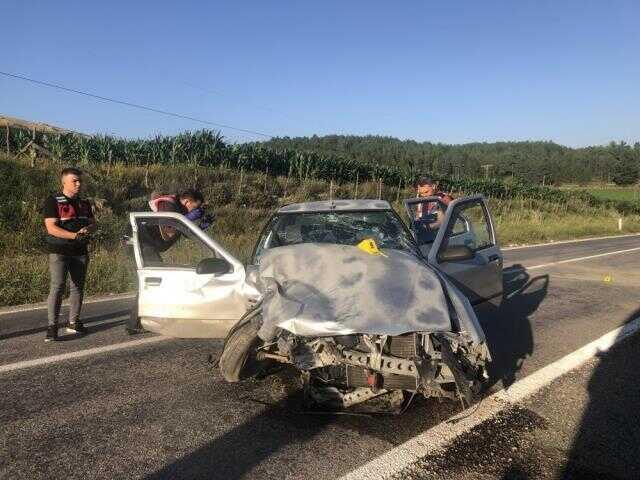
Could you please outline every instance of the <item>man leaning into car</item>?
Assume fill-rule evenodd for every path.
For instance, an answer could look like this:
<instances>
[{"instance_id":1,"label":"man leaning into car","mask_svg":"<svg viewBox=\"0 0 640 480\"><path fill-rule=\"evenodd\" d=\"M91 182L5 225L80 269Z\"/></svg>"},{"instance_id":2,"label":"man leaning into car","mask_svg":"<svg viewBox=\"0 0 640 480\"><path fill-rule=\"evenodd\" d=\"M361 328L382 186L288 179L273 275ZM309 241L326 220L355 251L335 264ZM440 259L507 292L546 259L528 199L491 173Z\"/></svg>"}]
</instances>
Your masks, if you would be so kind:
<instances>
[{"instance_id":1,"label":"man leaning into car","mask_svg":"<svg viewBox=\"0 0 640 480\"><path fill-rule=\"evenodd\" d=\"M416 204L415 220L422 220L435 215L435 220L428 223L428 228L432 230L438 230L444 219L444 212L440 203L436 201L421 203ZM431 177L423 176L416 183L416 195L418 198L437 197L447 207L454 199L450 194L442 192L438 189L438 185Z\"/></svg>"}]
</instances>

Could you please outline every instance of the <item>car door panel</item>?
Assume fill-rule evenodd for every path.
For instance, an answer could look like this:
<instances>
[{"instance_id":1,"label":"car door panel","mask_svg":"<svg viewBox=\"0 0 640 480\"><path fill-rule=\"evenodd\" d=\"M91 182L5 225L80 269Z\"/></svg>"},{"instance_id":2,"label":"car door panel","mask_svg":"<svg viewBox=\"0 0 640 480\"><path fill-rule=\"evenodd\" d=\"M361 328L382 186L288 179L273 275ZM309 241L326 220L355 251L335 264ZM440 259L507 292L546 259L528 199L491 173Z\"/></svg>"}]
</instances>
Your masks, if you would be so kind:
<instances>
[{"instance_id":1,"label":"car door panel","mask_svg":"<svg viewBox=\"0 0 640 480\"><path fill-rule=\"evenodd\" d=\"M502 268L503 260L501 251L497 243L494 224L483 196L472 196L458 199L450 203L446 211L444 220L428 253L428 259L430 264L442 272L466 294L472 304L476 304L489 300L495 303L500 303L502 291ZM467 260L441 262L438 258L439 253L449 245L464 245L470 248L474 253L474 258ZM483 214L482 221L475 223L461 213L472 209ZM478 231L478 223L486 230ZM455 227L457 234L452 234Z\"/></svg>"},{"instance_id":2,"label":"car door panel","mask_svg":"<svg viewBox=\"0 0 640 480\"><path fill-rule=\"evenodd\" d=\"M488 261L489 252L476 252L473 259L461 261L450 261L438 263L437 268L445 274L467 297L473 305L489 300L499 299L502 289L502 265L500 261Z\"/></svg>"},{"instance_id":3,"label":"car door panel","mask_svg":"<svg viewBox=\"0 0 640 480\"><path fill-rule=\"evenodd\" d=\"M244 266L221 246L182 215L171 212L145 213L131 213L130 218L133 230L133 242L136 261L139 290L138 301L138 312L142 326L150 331L166 335L184 338L223 338L229 329L249 308L249 299L256 297L257 292L246 284ZM170 222L202 247L204 253L216 258L221 258L229 263L229 272L222 274L198 274L194 265L188 267L160 262L145 261L142 249L148 247L142 230L158 222ZM180 253L184 257L189 255L189 250ZM180 245L180 240L174 245Z\"/></svg>"}]
</instances>

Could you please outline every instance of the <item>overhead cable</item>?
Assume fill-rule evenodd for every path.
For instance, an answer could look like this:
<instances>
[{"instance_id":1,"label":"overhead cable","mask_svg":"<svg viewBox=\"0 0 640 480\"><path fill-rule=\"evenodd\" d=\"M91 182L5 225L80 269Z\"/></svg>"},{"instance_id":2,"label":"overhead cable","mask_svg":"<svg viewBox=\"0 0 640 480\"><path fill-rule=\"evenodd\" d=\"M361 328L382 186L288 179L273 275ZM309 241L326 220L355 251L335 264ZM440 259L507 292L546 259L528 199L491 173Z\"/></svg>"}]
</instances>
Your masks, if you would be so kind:
<instances>
[{"instance_id":1,"label":"overhead cable","mask_svg":"<svg viewBox=\"0 0 640 480\"><path fill-rule=\"evenodd\" d=\"M39 85L85 96L97 99L102 101L114 103L131 107L164 115L188 120L203 124L236 131L251 134L262 136L268 138L275 137L272 135L252 130L235 127L228 125L209 121L190 116L172 112L156 108L130 102L107 97L43 81L16 74L0 71L0 75L33 83Z\"/></svg>"}]
</instances>

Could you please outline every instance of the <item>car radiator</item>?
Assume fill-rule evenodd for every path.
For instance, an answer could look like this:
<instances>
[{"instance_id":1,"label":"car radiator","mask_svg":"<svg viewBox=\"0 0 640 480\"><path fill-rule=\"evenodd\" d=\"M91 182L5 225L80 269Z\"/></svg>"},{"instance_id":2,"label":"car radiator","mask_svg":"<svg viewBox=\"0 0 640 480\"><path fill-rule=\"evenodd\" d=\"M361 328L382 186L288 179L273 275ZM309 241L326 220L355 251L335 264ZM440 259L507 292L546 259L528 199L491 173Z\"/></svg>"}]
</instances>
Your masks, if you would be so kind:
<instances>
[{"instance_id":1,"label":"car radiator","mask_svg":"<svg viewBox=\"0 0 640 480\"><path fill-rule=\"evenodd\" d=\"M416 349L417 335L413 333L404 335L391 337L389 338L385 352L388 355L405 359L412 359L416 357ZM412 375L399 375L391 373L382 373L383 383L382 388L389 390L416 390L416 386L417 378ZM347 384L351 387L365 387L369 386L367 379L367 369L361 367L350 365L346 365L346 372Z\"/></svg>"},{"instance_id":2,"label":"car radiator","mask_svg":"<svg viewBox=\"0 0 640 480\"><path fill-rule=\"evenodd\" d=\"M416 357L416 349L417 335L413 333L405 334L405 335L390 337L388 343L389 354L400 358L411 359Z\"/></svg>"},{"instance_id":3,"label":"car radiator","mask_svg":"<svg viewBox=\"0 0 640 480\"><path fill-rule=\"evenodd\" d=\"M389 390L416 390L417 386L416 384L417 380L416 378L417 377L391 374L382 374L383 381L380 387ZM367 379L367 370L363 368L347 365L346 368L346 373L347 385L350 387L368 387L369 385Z\"/></svg>"}]
</instances>

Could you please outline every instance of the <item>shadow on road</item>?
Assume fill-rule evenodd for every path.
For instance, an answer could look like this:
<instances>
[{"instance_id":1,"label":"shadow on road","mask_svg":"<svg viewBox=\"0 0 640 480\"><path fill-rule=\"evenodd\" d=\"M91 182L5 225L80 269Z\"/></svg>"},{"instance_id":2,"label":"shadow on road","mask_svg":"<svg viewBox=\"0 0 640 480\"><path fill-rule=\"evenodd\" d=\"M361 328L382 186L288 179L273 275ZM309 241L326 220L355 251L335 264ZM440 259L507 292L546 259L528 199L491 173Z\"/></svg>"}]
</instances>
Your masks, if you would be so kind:
<instances>
[{"instance_id":1,"label":"shadow on road","mask_svg":"<svg viewBox=\"0 0 640 480\"><path fill-rule=\"evenodd\" d=\"M573 440L562 475L563 479L640 479L640 421L637 408L640 404L640 335L635 334L607 352L599 355L599 362L590 379L587 387L589 398L577 431ZM640 317L640 308L628 318L627 323Z\"/></svg>"},{"instance_id":2,"label":"shadow on road","mask_svg":"<svg viewBox=\"0 0 640 480\"><path fill-rule=\"evenodd\" d=\"M124 316L129 314L130 310L122 310L120 311L112 312L107 314L97 315L86 317L82 316L82 321L87 328L88 334L96 333L113 327L118 325L122 325L125 321L116 321L93 326L92 324ZM0 341L3 340L40 333L44 333L47 329L47 325L34 328L16 331L0 335Z\"/></svg>"},{"instance_id":3,"label":"shadow on road","mask_svg":"<svg viewBox=\"0 0 640 480\"><path fill-rule=\"evenodd\" d=\"M275 454L285 446L293 442L304 443L322 431L333 419L328 416L309 416L292 413L298 411L302 402L302 391L298 394L293 394L278 402L269 406L258 415L253 417L202 447L183 457L148 476L146 480L181 479L241 479L255 467Z\"/></svg>"},{"instance_id":4,"label":"shadow on road","mask_svg":"<svg viewBox=\"0 0 640 480\"><path fill-rule=\"evenodd\" d=\"M523 265L516 264L504 269L503 276L504 299L499 307L488 304L482 306L477 309L478 317L486 336L488 345L492 356L492 361L489 367L489 387L500 381L505 389L516 381L516 374L521 368L526 358L532 355L534 348L533 332L529 316L536 311L548 293L549 275L543 275L531 277Z\"/></svg>"},{"instance_id":5,"label":"shadow on road","mask_svg":"<svg viewBox=\"0 0 640 480\"><path fill-rule=\"evenodd\" d=\"M319 451L310 454L315 458L322 457L331 463L328 469L332 472L340 471L340 465L349 470L359 464L353 464L354 452L357 459L362 453L359 446L354 445L353 453L347 449L339 450L334 447L329 436L350 436L355 439L365 436L369 438L378 438L386 446L400 444L448 418L460 409L456 402L438 402L432 399L419 399L414 402L413 407L403 415L328 414L304 411L302 390L296 384L286 397L272 404L254 398L255 392L237 401L267 405L262 411L201 447L147 476L145 480L178 479L222 479L259 478L260 472L255 469L277 455L277 465L269 465L269 474L272 478L292 476L301 478L315 476L321 478L327 475L312 469L298 452L302 449L304 458L315 448ZM369 442L360 446L371 452L372 457L367 456L365 461L382 452ZM292 384L294 373L285 369L279 376ZM327 437L313 440L328 430ZM257 390L268 389L268 385L259 385ZM338 443L344 443L344 437Z\"/></svg>"}]
</instances>

